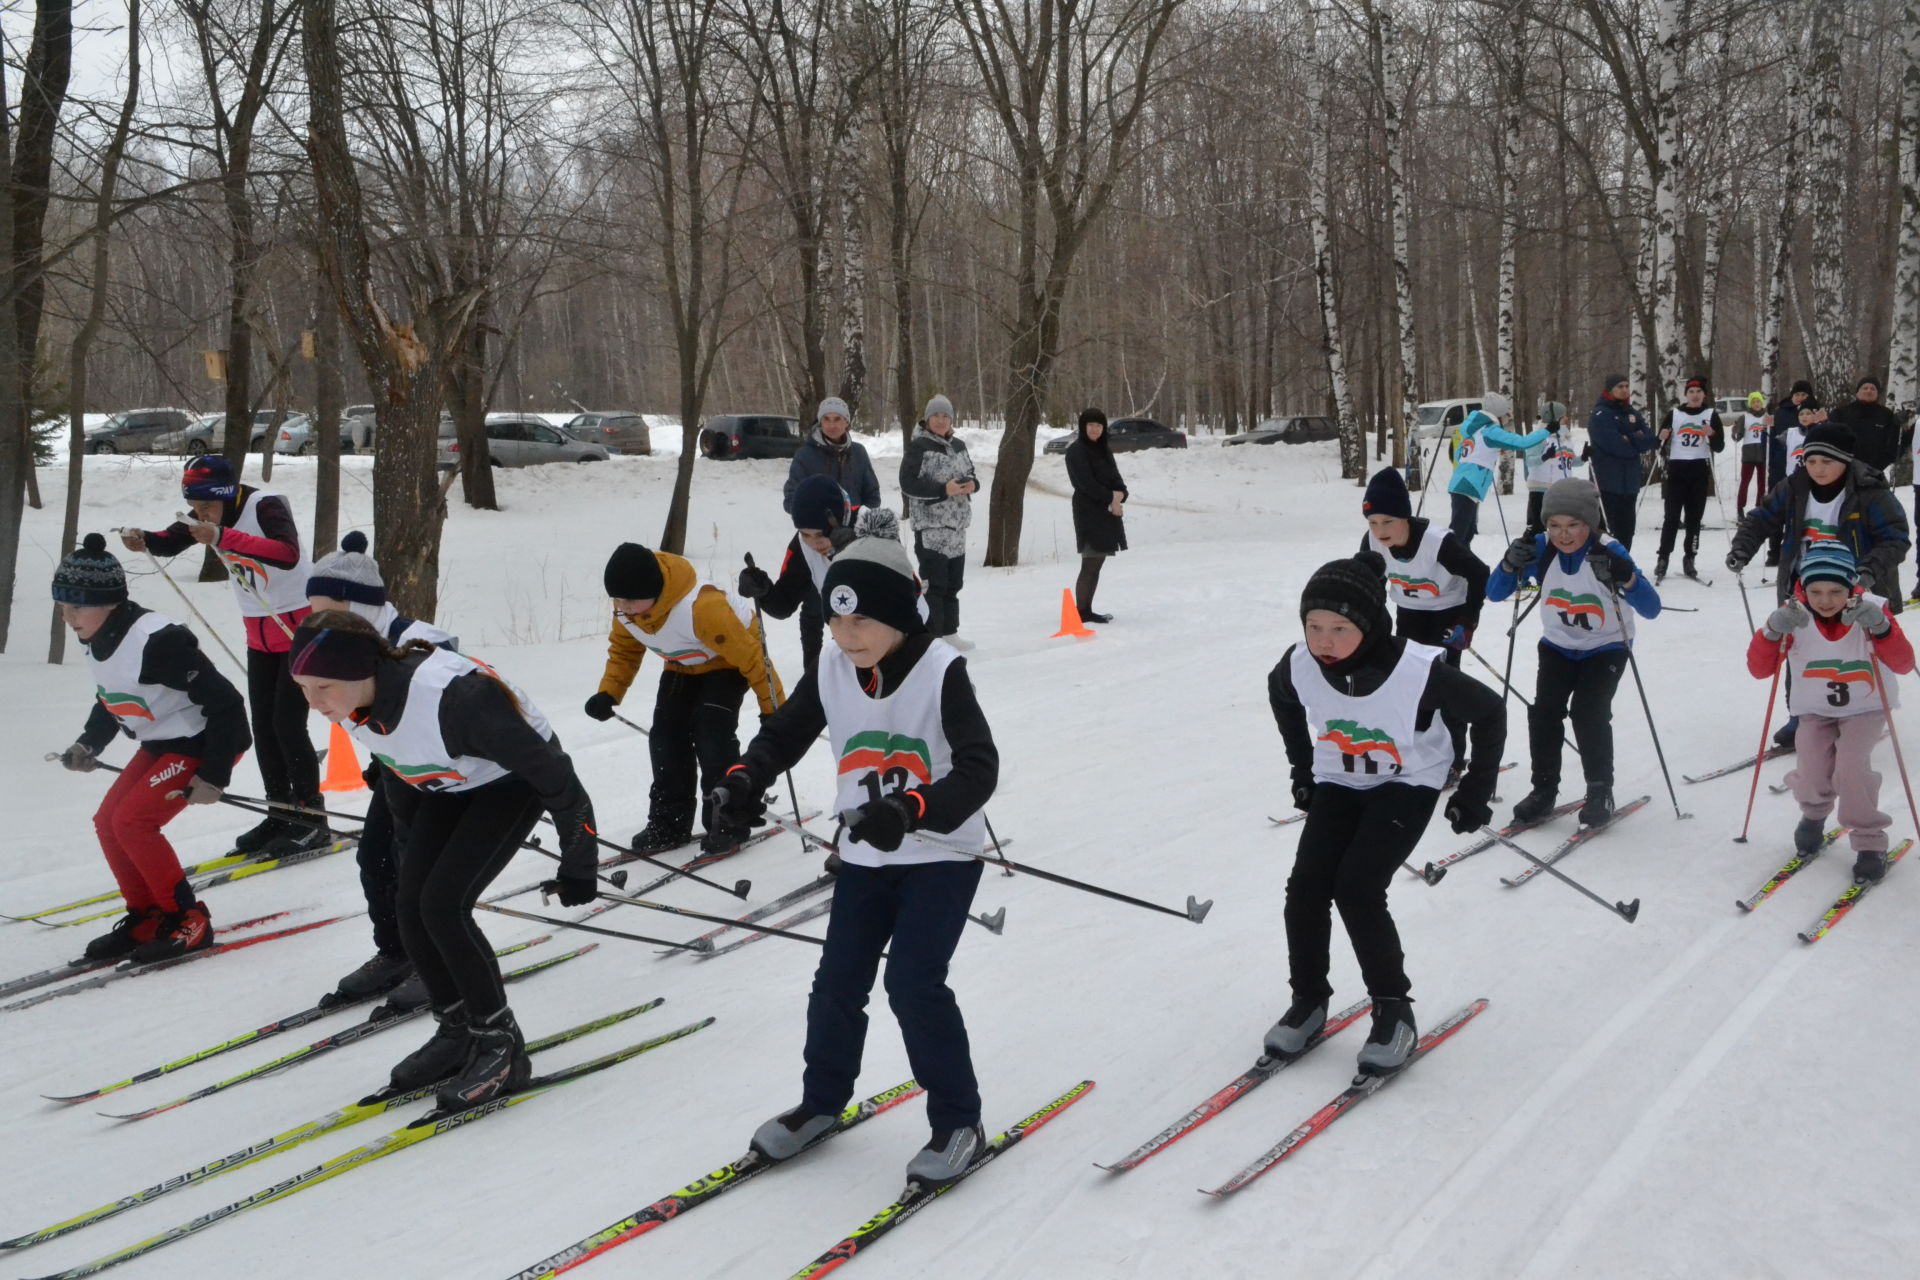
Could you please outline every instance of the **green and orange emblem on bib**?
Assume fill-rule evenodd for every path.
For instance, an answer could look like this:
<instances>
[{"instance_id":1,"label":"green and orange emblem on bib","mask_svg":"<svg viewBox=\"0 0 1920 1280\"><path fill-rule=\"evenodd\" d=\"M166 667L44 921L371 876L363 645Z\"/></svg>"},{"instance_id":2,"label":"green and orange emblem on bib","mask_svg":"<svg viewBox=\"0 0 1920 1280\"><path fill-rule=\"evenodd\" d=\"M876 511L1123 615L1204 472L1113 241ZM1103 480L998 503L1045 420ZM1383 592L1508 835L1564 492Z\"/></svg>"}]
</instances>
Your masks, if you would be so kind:
<instances>
[{"instance_id":1,"label":"green and orange emblem on bib","mask_svg":"<svg viewBox=\"0 0 1920 1280\"><path fill-rule=\"evenodd\" d=\"M1803 540L1808 543L1838 541L1840 537L1840 529L1836 526L1811 517L1803 522Z\"/></svg>"},{"instance_id":2,"label":"green and orange emblem on bib","mask_svg":"<svg viewBox=\"0 0 1920 1280\"><path fill-rule=\"evenodd\" d=\"M402 781L414 787L433 790L467 781L466 776L447 764L402 765L387 755L375 753L373 758Z\"/></svg>"},{"instance_id":3,"label":"green and orange emblem on bib","mask_svg":"<svg viewBox=\"0 0 1920 1280\"><path fill-rule=\"evenodd\" d=\"M883 774L895 769L903 770L923 783L931 782L931 752L924 740L902 734L890 734L883 730L871 730L858 733L849 738L841 754L837 772L843 775L871 769Z\"/></svg>"},{"instance_id":4,"label":"green and orange emblem on bib","mask_svg":"<svg viewBox=\"0 0 1920 1280\"><path fill-rule=\"evenodd\" d=\"M111 714L120 719L139 718L154 720L149 704L136 694L108 691L102 686L96 686L96 697L104 708Z\"/></svg>"},{"instance_id":5,"label":"green and orange emblem on bib","mask_svg":"<svg viewBox=\"0 0 1920 1280\"><path fill-rule=\"evenodd\" d=\"M1408 576L1397 573L1390 572L1388 578L1391 589L1401 592L1408 596L1426 595L1437 598L1440 593L1439 585L1433 580Z\"/></svg>"},{"instance_id":6,"label":"green and orange emblem on bib","mask_svg":"<svg viewBox=\"0 0 1920 1280\"><path fill-rule=\"evenodd\" d=\"M1563 588L1555 587L1548 591L1545 600L1547 607L1560 613L1564 622L1590 630L1595 623L1604 621L1605 611L1601 598L1596 594L1571 592Z\"/></svg>"},{"instance_id":7,"label":"green and orange emblem on bib","mask_svg":"<svg viewBox=\"0 0 1920 1280\"><path fill-rule=\"evenodd\" d=\"M1871 660L1822 660L1808 663L1803 672L1805 678L1836 683L1861 683L1870 688L1874 685Z\"/></svg>"},{"instance_id":8,"label":"green and orange emblem on bib","mask_svg":"<svg viewBox=\"0 0 1920 1280\"><path fill-rule=\"evenodd\" d=\"M1382 730L1361 726L1356 720L1334 719L1327 722L1326 731L1315 741L1331 742L1344 756L1363 759L1375 753L1383 755L1397 765L1403 764L1396 742L1388 733Z\"/></svg>"},{"instance_id":9,"label":"green and orange emblem on bib","mask_svg":"<svg viewBox=\"0 0 1920 1280\"><path fill-rule=\"evenodd\" d=\"M694 665L707 660L710 655L703 649L695 648L673 651L647 646L666 662L685 665Z\"/></svg>"}]
</instances>

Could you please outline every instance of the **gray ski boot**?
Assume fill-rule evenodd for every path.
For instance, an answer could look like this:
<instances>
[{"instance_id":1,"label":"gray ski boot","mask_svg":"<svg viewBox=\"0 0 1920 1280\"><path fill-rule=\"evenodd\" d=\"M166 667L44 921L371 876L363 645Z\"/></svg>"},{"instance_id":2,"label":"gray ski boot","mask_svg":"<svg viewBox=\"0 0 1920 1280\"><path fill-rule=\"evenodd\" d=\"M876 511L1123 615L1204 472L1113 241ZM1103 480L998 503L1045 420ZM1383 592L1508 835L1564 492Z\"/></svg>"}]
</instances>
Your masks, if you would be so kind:
<instances>
[{"instance_id":1,"label":"gray ski boot","mask_svg":"<svg viewBox=\"0 0 1920 1280\"><path fill-rule=\"evenodd\" d=\"M1314 1003L1296 1000L1266 1034L1263 1047L1267 1056L1280 1061L1289 1061L1304 1053L1324 1027L1327 1019L1328 1003L1324 1000Z\"/></svg>"},{"instance_id":2,"label":"gray ski boot","mask_svg":"<svg viewBox=\"0 0 1920 1280\"><path fill-rule=\"evenodd\" d=\"M1374 1000L1372 1014L1372 1028L1368 1039L1358 1054L1358 1070L1363 1075L1386 1075L1395 1072L1406 1064L1417 1042L1418 1035L1409 1000L1387 998Z\"/></svg>"},{"instance_id":3,"label":"gray ski boot","mask_svg":"<svg viewBox=\"0 0 1920 1280\"><path fill-rule=\"evenodd\" d=\"M1796 852L1803 857L1812 857L1819 852L1824 842L1824 820L1813 818L1802 818L1796 826L1793 835L1793 841Z\"/></svg>"},{"instance_id":4,"label":"gray ski boot","mask_svg":"<svg viewBox=\"0 0 1920 1280\"><path fill-rule=\"evenodd\" d=\"M838 1116L816 1114L800 1105L769 1120L757 1129L750 1144L752 1150L766 1159L776 1163L791 1158L825 1135L838 1124Z\"/></svg>"},{"instance_id":5,"label":"gray ski boot","mask_svg":"<svg viewBox=\"0 0 1920 1280\"><path fill-rule=\"evenodd\" d=\"M914 1155L907 1167L907 1180L928 1191L937 1190L957 1181L985 1150L986 1142L983 1129L977 1124L966 1128L933 1131L927 1144Z\"/></svg>"}]
</instances>

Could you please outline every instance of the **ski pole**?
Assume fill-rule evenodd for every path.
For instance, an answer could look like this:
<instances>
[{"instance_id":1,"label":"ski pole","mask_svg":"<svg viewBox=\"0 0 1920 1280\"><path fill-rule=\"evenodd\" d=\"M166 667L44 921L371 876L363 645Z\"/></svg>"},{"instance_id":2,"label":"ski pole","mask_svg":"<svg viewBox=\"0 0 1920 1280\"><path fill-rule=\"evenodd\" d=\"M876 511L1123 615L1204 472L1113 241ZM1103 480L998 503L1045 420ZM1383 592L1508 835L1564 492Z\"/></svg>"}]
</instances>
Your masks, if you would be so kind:
<instances>
[{"instance_id":1,"label":"ski pole","mask_svg":"<svg viewBox=\"0 0 1920 1280\"><path fill-rule=\"evenodd\" d=\"M649 730L635 722L630 720L616 712L610 712L611 718L639 733L644 737L651 737Z\"/></svg>"},{"instance_id":2,"label":"ski pole","mask_svg":"<svg viewBox=\"0 0 1920 1280\"><path fill-rule=\"evenodd\" d=\"M742 899L747 898L752 882L743 878L730 887L706 878L688 869L674 866L651 855L641 854L594 834L596 844L625 857L645 862L657 868L694 881L703 885ZM523 847L533 849L558 860L560 856L533 842L523 842ZM616 879L608 877L618 887L624 887L626 872L615 872ZM550 815L543 813L540 820L557 827Z\"/></svg>"},{"instance_id":3,"label":"ski pole","mask_svg":"<svg viewBox=\"0 0 1920 1280\"><path fill-rule=\"evenodd\" d=\"M804 846L810 849L816 846L828 850L827 870L832 874L838 874L840 867L838 839L845 826L844 820L839 825L833 840L827 840L781 818L774 817L769 819L775 826L791 831L802 838ZM968 913L969 920L984 927L997 936L1003 934L1006 909L1002 907L991 913ZM998 861L1004 862L1004 854Z\"/></svg>"},{"instance_id":4,"label":"ski pole","mask_svg":"<svg viewBox=\"0 0 1920 1280\"><path fill-rule=\"evenodd\" d=\"M983 814L983 818L988 836L993 845L999 861L1002 865L1002 876L1011 877L1014 873L1006 864L1006 859L1000 842L990 820Z\"/></svg>"},{"instance_id":5,"label":"ski pole","mask_svg":"<svg viewBox=\"0 0 1920 1280\"><path fill-rule=\"evenodd\" d=\"M1469 647L1468 652L1503 684L1503 703L1505 693L1509 692L1531 711L1532 704L1524 695L1509 685L1505 677L1475 650ZM1578 756L1580 754L1578 746L1569 738L1563 729L1562 735L1563 743Z\"/></svg>"},{"instance_id":6,"label":"ski pole","mask_svg":"<svg viewBox=\"0 0 1920 1280\"><path fill-rule=\"evenodd\" d=\"M293 630L279 613L274 612L271 605L260 592L247 572L237 564L214 541L206 544L228 569L229 574L258 604L280 628L290 641L293 636ZM186 513L175 513L182 522L204 523L196 517Z\"/></svg>"},{"instance_id":7,"label":"ski pole","mask_svg":"<svg viewBox=\"0 0 1920 1280\"><path fill-rule=\"evenodd\" d=\"M1743 572L1736 572L1735 577L1746 616L1748 629L1750 634L1757 629L1754 620L1748 597L1746 585L1744 581Z\"/></svg>"},{"instance_id":8,"label":"ski pole","mask_svg":"<svg viewBox=\"0 0 1920 1280\"><path fill-rule=\"evenodd\" d=\"M1446 442L1446 430L1443 424L1437 433L1436 442L1427 471L1420 476L1421 485L1419 502L1416 506L1415 517L1419 516L1424 507L1424 502L1432 482L1431 472L1437 468L1440 453ZM1419 457L1416 451L1415 458Z\"/></svg>"},{"instance_id":9,"label":"ski pole","mask_svg":"<svg viewBox=\"0 0 1920 1280\"><path fill-rule=\"evenodd\" d=\"M1536 593L1533 600L1522 610L1517 592L1517 585L1514 600L1514 618L1508 630L1509 647L1506 663L1506 673L1501 677L1503 688L1503 712L1506 698L1506 691L1511 690L1510 677L1516 649L1518 628L1544 595L1543 591Z\"/></svg>"},{"instance_id":10,"label":"ski pole","mask_svg":"<svg viewBox=\"0 0 1920 1280\"><path fill-rule=\"evenodd\" d=\"M167 568L159 562L152 552L143 546L143 552L153 566L167 582L205 632L243 673L246 668L234 652L193 603L176 581L172 579ZM115 532L126 533L125 529L116 529Z\"/></svg>"},{"instance_id":11,"label":"ski pole","mask_svg":"<svg viewBox=\"0 0 1920 1280\"><path fill-rule=\"evenodd\" d=\"M1788 638L1782 637L1775 651L1775 662L1752 779L1745 817L1740 835L1734 838L1734 843L1748 843L1748 833L1762 768L1767 758L1767 744L1773 710L1777 696Z\"/></svg>"},{"instance_id":12,"label":"ski pole","mask_svg":"<svg viewBox=\"0 0 1920 1280\"><path fill-rule=\"evenodd\" d=\"M1570 886L1585 896L1618 915L1628 923L1636 922L1641 900L1636 898L1630 902L1617 902L1611 903L1585 886L1568 876L1550 863L1538 857L1498 830L1488 825L1481 828L1481 833L1519 854L1539 868Z\"/></svg>"},{"instance_id":13,"label":"ski pole","mask_svg":"<svg viewBox=\"0 0 1920 1280\"><path fill-rule=\"evenodd\" d=\"M1905 764L1895 725L1882 669L1873 647L1873 637L1868 638L1869 657L1873 668L1876 688L1880 695L1889 735L1892 742L1898 771L1900 775L1908 802L1910 815L1914 821L1916 830L1920 830L1920 808L1916 807L1912 783Z\"/></svg>"},{"instance_id":14,"label":"ski pole","mask_svg":"<svg viewBox=\"0 0 1920 1280\"><path fill-rule=\"evenodd\" d=\"M353 814L281 803L257 797L229 793L223 790L217 802L265 816L277 816L276 811L338 818L354 822L365 822L365 815ZM123 773L125 768L107 763L96 758L93 767L117 774ZM48 752L42 758L48 762L55 762L61 759L61 753ZM169 798L180 793L169 793Z\"/></svg>"},{"instance_id":15,"label":"ski pole","mask_svg":"<svg viewBox=\"0 0 1920 1280\"><path fill-rule=\"evenodd\" d=\"M635 906L712 923L731 926L739 923L737 918L722 917L690 909L602 891L597 895L601 900ZM818 946L824 946L824 939L766 925L755 925L756 931L812 944ZM548 897L543 888L543 902Z\"/></svg>"},{"instance_id":16,"label":"ski pole","mask_svg":"<svg viewBox=\"0 0 1920 1280\"><path fill-rule=\"evenodd\" d=\"M763 615L756 600L754 615L756 635L761 649L763 662L768 672L768 695L777 712L781 701L774 687L774 671L766 639ZM801 812L797 799L797 791L789 768L784 773L796 824L801 822ZM748 552L745 556L745 563L748 569L757 569L752 553ZM806 836L802 834L803 852L806 846Z\"/></svg>"},{"instance_id":17,"label":"ski pole","mask_svg":"<svg viewBox=\"0 0 1920 1280\"><path fill-rule=\"evenodd\" d=\"M475 903L477 909L557 927L673 948L704 952L712 950L712 942L698 938L692 942L675 942L562 919L500 906L487 902Z\"/></svg>"},{"instance_id":18,"label":"ski pole","mask_svg":"<svg viewBox=\"0 0 1920 1280\"><path fill-rule=\"evenodd\" d=\"M1203 921L1213 905L1213 900L1201 901L1189 894L1185 910L1165 906L1024 864L969 848L956 842L942 839L930 833L914 832L913 839L980 861L993 863L1052 882L1147 909L1187 919L1197 924ZM857 810L849 810L836 815L839 822L849 825L857 816Z\"/></svg>"},{"instance_id":19,"label":"ski pole","mask_svg":"<svg viewBox=\"0 0 1920 1280\"><path fill-rule=\"evenodd\" d=\"M1629 636L1626 645L1626 651L1630 668L1656 750L1656 755L1662 771L1676 815L1678 820L1689 820L1693 815L1682 811L1678 803L1677 794L1653 717ZM1617 614L1622 613L1622 603L1618 587L1609 582L1609 589L1613 597Z\"/></svg>"}]
</instances>

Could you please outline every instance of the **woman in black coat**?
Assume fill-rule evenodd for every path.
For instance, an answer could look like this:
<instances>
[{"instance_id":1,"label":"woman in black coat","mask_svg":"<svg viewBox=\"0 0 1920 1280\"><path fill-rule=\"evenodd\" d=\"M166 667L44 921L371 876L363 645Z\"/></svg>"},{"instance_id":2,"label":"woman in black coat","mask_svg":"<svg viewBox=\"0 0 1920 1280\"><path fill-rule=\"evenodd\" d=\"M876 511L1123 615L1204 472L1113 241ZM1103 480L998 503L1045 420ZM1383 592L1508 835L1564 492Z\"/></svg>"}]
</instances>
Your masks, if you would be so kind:
<instances>
[{"instance_id":1,"label":"woman in black coat","mask_svg":"<svg viewBox=\"0 0 1920 1280\"><path fill-rule=\"evenodd\" d=\"M1121 508L1129 495L1106 438L1107 417L1100 409L1087 408L1079 416L1077 437L1065 453L1067 475L1072 488L1072 514L1081 567L1075 586L1075 601L1083 623L1107 623L1112 616L1095 612L1092 607L1104 559L1128 548Z\"/></svg>"}]
</instances>

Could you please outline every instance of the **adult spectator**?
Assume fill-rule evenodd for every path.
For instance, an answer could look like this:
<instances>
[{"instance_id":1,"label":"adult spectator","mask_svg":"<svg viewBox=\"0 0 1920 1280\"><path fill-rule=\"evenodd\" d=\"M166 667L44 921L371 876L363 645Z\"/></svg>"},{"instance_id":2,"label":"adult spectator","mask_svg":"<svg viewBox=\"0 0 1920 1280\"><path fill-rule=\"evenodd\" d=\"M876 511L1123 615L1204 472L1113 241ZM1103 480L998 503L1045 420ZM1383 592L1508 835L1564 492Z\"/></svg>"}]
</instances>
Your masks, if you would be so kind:
<instances>
[{"instance_id":1,"label":"adult spectator","mask_svg":"<svg viewBox=\"0 0 1920 1280\"><path fill-rule=\"evenodd\" d=\"M914 548L929 614L928 628L935 636L952 638L958 627L958 594L962 587L971 499L979 486L965 443L954 434L953 405L945 395L936 395L926 404L924 421L917 426L899 468L899 485L907 499L908 515L914 529Z\"/></svg>"},{"instance_id":2,"label":"adult spectator","mask_svg":"<svg viewBox=\"0 0 1920 1280\"><path fill-rule=\"evenodd\" d=\"M1899 417L1881 400L1885 389L1877 376L1869 374L1859 380L1853 400L1833 410L1828 417L1831 422L1848 427L1853 431L1855 460L1887 473L1900 454L1901 428Z\"/></svg>"},{"instance_id":3,"label":"adult spectator","mask_svg":"<svg viewBox=\"0 0 1920 1280\"><path fill-rule=\"evenodd\" d=\"M1065 454L1066 473L1072 488L1072 514L1081 567L1075 586L1076 603L1082 623L1108 623L1113 616L1094 612L1092 605L1105 558L1128 548L1122 511L1129 494L1106 439L1107 417L1101 409L1089 408L1080 412L1076 439Z\"/></svg>"},{"instance_id":4,"label":"adult spectator","mask_svg":"<svg viewBox=\"0 0 1920 1280\"><path fill-rule=\"evenodd\" d=\"M1625 375L1611 374L1606 377L1601 396L1590 413L1588 427L1593 479L1600 495L1609 532L1625 549L1631 549L1635 529L1637 496L1647 476L1640 457L1658 447L1658 441L1642 413L1631 404L1632 387Z\"/></svg>"},{"instance_id":5,"label":"adult spectator","mask_svg":"<svg viewBox=\"0 0 1920 1280\"><path fill-rule=\"evenodd\" d=\"M824 475L836 482L856 506L867 508L881 505L882 498L878 479L866 449L850 437L850 411L845 401L835 395L820 401L816 427L793 457L784 489L783 507L791 514L795 493L801 482L811 476Z\"/></svg>"}]
</instances>

